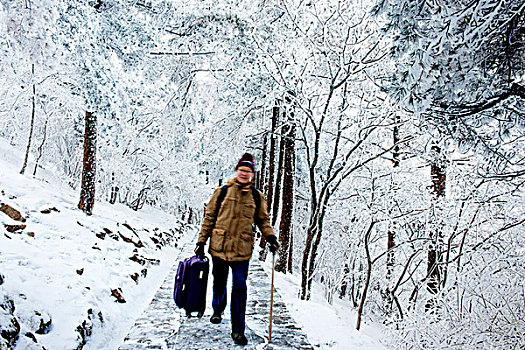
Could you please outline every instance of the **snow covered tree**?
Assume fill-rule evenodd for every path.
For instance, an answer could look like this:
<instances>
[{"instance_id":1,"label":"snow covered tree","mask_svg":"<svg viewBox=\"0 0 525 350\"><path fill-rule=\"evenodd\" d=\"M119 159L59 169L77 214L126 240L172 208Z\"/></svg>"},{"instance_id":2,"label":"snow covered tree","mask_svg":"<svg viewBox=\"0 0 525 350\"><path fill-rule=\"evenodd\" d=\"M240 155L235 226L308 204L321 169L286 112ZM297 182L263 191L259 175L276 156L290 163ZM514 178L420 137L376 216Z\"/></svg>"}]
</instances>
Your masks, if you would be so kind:
<instances>
[{"instance_id":1,"label":"snow covered tree","mask_svg":"<svg viewBox=\"0 0 525 350\"><path fill-rule=\"evenodd\" d=\"M390 83L385 88L402 105L420 116L422 120L457 141L463 152L471 148L487 155L492 161L487 164L487 171L501 175L520 175L524 171L519 157L505 146L515 140L524 124L523 115L525 96L525 87L522 81L525 67L525 16L524 1L507 0L443 1L438 2L428 1L379 0L373 10L385 17L385 33L391 36L392 44L391 50L395 64Z\"/></svg>"},{"instance_id":2,"label":"snow covered tree","mask_svg":"<svg viewBox=\"0 0 525 350\"><path fill-rule=\"evenodd\" d=\"M30 118L27 145L23 163L20 173L24 175L28 162L29 154L31 149L39 100L37 89L41 87L38 81L42 75L35 75L35 69L45 71L52 65L51 61L57 57L57 50L55 39L56 31L53 24L57 16L57 12L53 2L45 0L40 0L29 2L8 2L0 5L0 13L2 17L2 22L5 27L2 28L3 39L0 54L4 63L4 80L11 73L11 79L19 83L26 92L20 91L22 99L30 99ZM24 70L30 72L27 81L23 74L19 74ZM23 88L26 84L32 87L29 89ZM7 103L12 102L7 99Z\"/></svg>"},{"instance_id":3,"label":"snow covered tree","mask_svg":"<svg viewBox=\"0 0 525 350\"><path fill-rule=\"evenodd\" d=\"M293 29L298 42L304 45L298 51L302 55L272 55L276 81L293 92L297 113L298 139L305 151L301 156L307 165L309 200L309 214L301 266L302 280L301 299L309 299L316 268L316 261L323 236L327 211L332 197L349 177L355 174L369 163L387 153L388 149L375 144L373 140L386 116L379 113L379 102L372 83L367 78L365 70L384 56L377 36L372 27L367 26L369 19L365 9L350 2L343 2L336 5L329 2L290 3L283 7L283 21L289 21L289 27ZM286 61L289 66L279 65L278 61Z\"/></svg>"}]
</instances>

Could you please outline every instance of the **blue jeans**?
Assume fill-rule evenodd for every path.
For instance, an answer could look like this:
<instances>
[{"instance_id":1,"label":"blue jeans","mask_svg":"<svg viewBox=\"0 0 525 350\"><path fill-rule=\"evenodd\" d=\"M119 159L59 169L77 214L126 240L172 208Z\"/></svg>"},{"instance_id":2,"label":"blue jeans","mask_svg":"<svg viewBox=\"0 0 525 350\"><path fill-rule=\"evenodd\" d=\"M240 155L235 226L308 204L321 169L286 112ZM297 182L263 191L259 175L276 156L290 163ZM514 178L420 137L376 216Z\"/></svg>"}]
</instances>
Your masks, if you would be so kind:
<instances>
[{"instance_id":1,"label":"blue jeans","mask_svg":"<svg viewBox=\"0 0 525 350\"><path fill-rule=\"evenodd\" d=\"M212 257L213 265L212 273L214 278L213 283L213 295L212 306L215 313L222 314L226 307L227 303L227 293L226 288L229 270L231 266L233 279L232 282L231 302L230 303L231 313L232 333L237 333L244 334L245 328L245 317L247 294L246 280L248 275L249 261L228 262L216 257Z\"/></svg>"}]
</instances>

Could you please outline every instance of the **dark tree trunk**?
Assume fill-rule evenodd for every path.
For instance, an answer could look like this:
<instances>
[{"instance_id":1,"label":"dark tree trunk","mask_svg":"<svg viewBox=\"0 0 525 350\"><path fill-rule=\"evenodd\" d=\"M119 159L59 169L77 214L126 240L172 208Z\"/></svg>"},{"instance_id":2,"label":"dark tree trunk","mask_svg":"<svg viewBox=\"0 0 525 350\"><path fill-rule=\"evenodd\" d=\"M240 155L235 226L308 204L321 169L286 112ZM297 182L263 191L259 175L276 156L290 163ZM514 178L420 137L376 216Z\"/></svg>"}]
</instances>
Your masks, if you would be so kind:
<instances>
[{"instance_id":1,"label":"dark tree trunk","mask_svg":"<svg viewBox=\"0 0 525 350\"><path fill-rule=\"evenodd\" d=\"M193 219L193 209L191 206L189 209L188 221L186 221L190 224L192 223Z\"/></svg>"},{"instance_id":2,"label":"dark tree trunk","mask_svg":"<svg viewBox=\"0 0 525 350\"><path fill-rule=\"evenodd\" d=\"M131 204L131 208L135 211L142 209L145 203L147 198L147 194L150 189L150 187L149 187L142 188L137 197ZM185 219L186 209L185 207L182 211L182 219L180 220L184 221Z\"/></svg>"},{"instance_id":3,"label":"dark tree trunk","mask_svg":"<svg viewBox=\"0 0 525 350\"><path fill-rule=\"evenodd\" d=\"M394 122L395 122L393 129L393 141L394 147L393 151L392 156L393 167L395 168L399 167L400 163L400 146L399 144L401 140L400 138L399 131L400 116L396 115Z\"/></svg>"},{"instance_id":4,"label":"dark tree trunk","mask_svg":"<svg viewBox=\"0 0 525 350\"><path fill-rule=\"evenodd\" d=\"M435 229L431 231L430 244L428 252L427 273L427 289L432 296L427 302L424 309L428 311L433 311L436 306L436 301L434 296L438 294L441 288L441 279L442 275L440 265L442 260L441 243L441 223L436 218ZM433 153L434 158L431 167L431 176L436 203L439 203L440 199L445 196L445 188L446 178L445 165L441 150L438 146L432 146L431 150Z\"/></svg>"},{"instance_id":5,"label":"dark tree trunk","mask_svg":"<svg viewBox=\"0 0 525 350\"><path fill-rule=\"evenodd\" d=\"M115 204L117 199L119 188L118 186L112 186L111 189L109 204ZM111 179L113 184L115 181L115 175L113 171L112 173L112 177Z\"/></svg>"},{"instance_id":6,"label":"dark tree trunk","mask_svg":"<svg viewBox=\"0 0 525 350\"><path fill-rule=\"evenodd\" d=\"M393 249L395 245L395 232L392 228L388 231L387 250L387 263L386 261L387 269L386 278L388 282L390 280L393 274L394 267L395 257Z\"/></svg>"},{"instance_id":7,"label":"dark tree trunk","mask_svg":"<svg viewBox=\"0 0 525 350\"><path fill-rule=\"evenodd\" d=\"M291 230L290 232L289 241L288 258L287 269L290 274L294 273L293 272L293 251L294 247L293 242L294 237L293 235L293 231Z\"/></svg>"},{"instance_id":8,"label":"dark tree trunk","mask_svg":"<svg viewBox=\"0 0 525 350\"><path fill-rule=\"evenodd\" d=\"M83 161L82 177L80 199L78 206L78 208L85 212L87 215L91 215L93 210L95 199L95 189L96 167L96 125L97 121L96 116L92 112L86 111L85 116L84 154Z\"/></svg>"},{"instance_id":9,"label":"dark tree trunk","mask_svg":"<svg viewBox=\"0 0 525 350\"><path fill-rule=\"evenodd\" d=\"M346 294L348 286L347 276L348 276L350 272L348 264L345 264L344 270L344 278L340 286L340 290L339 297L343 300L346 295Z\"/></svg>"},{"instance_id":10,"label":"dark tree trunk","mask_svg":"<svg viewBox=\"0 0 525 350\"><path fill-rule=\"evenodd\" d=\"M286 273L287 271L291 271L292 262L291 243L293 239L292 224L294 205L294 192L295 170L295 126L293 120L293 113L289 114L289 122L283 128L283 143L284 154L282 206L280 222L279 238L281 246L280 251L279 260L276 266L277 271Z\"/></svg>"},{"instance_id":11,"label":"dark tree trunk","mask_svg":"<svg viewBox=\"0 0 525 350\"><path fill-rule=\"evenodd\" d=\"M32 141L32 136L34 127L34 123L36 106L36 86L34 80L35 80L34 73L35 73L34 64L32 64L32 77L33 81L32 88L33 92L32 99L32 109L30 125L30 129L28 141L24 160L23 165L21 169L20 174L24 174L27 166L28 158Z\"/></svg>"},{"instance_id":12,"label":"dark tree trunk","mask_svg":"<svg viewBox=\"0 0 525 350\"><path fill-rule=\"evenodd\" d=\"M276 130L279 120L280 109L278 105L273 108L271 127L270 146L270 152L268 166L269 173L268 176L268 181L267 204L268 212L272 208L273 202L274 185L275 171L275 162L276 142L277 144L276 135Z\"/></svg>"},{"instance_id":13,"label":"dark tree trunk","mask_svg":"<svg viewBox=\"0 0 525 350\"><path fill-rule=\"evenodd\" d=\"M300 300L309 300L308 293L308 282L310 277L309 272L309 267L308 269L309 263L310 253L314 236L316 235L316 229L315 225L310 225L307 231L307 236L305 244L305 248L303 252L302 258L301 271L301 289Z\"/></svg>"},{"instance_id":14,"label":"dark tree trunk","mask_svg":"<svg viewBox=\"0 0 525 350\"><path fill-rule=\"evenodd\" d=\"M306 300L310 300L311 294L312 283L315 269L315 263L317 256L317 251L319 247L321 240L323 231L324 219L328 202L332 192L327 188L325 196L321 204L317 221L318 228L316 234L315 240L312 245L309 260L307 289Z\"/></svg>"},{"instance_id":15,"label":"dark tree trunk","mask_svg":"<svg viewBox=\"0 0 525 350\"><path fill-rule=\"evenodd\" d=\"M370 284L371 273L373 262L370 253L369 244L369 240L371 232L375 222L371 222L371 223L365 235L365 240L364 238L365 249L367 260L367 267L365 283L363 289L359 306L357 317L357 322L356 329L360 331L361 320L368 289Z\"/></svg>"},{"instance_id":16,"label":"dark tree trunk","mask_svg":"<svg viewBox=\"0 0 525 350\"><path fill-rule=\"evenodd\" d=\"M428 278L427 283L427 289L432 296L425 304L425 311L433 311L436 306L436 301L434 296L438 294L440 289L440 269L439 264L440 258L440 254L438 250L437 238L434 232L431 238L432 242L429 248L428 254L427 273Z\"/></svg>"},{"instance_id":17,"label":"dark tree trunk","mask_svg":"<svg viewBox=\"0 0 525 350\"><path fill-rule=\"evenodd\" d=\"M283 163L284 159L285 145L284 146L285 141L283 136L285 132L284 125L281 129L280 143L279 148L279 153L277 171L275 183L275 191L274 195L272 213L272 226L275 226L278 216L280 206L282 201L281 194L282 183L283 171Z\"/></svg>"},{"instance_id":18,"label":"dark tree trunk","mask_svg":"<svg viewBox=\"0 0 525 350\"><path fill-rule=\"evenodd\" d=\"M118 186L112 186L111 191L111 193L109 203L111 204L115 204L118 196L119 188Z\"/></svg>"},{"instance_id":19,"label":"dark tree trunk","mask_svg":"<svg viewBox=\"0 0 525 350\"><path fill-rule=\"evenodd\" d=\"M261 167L260 167L258 180L259 180L257 185L260 190L264 193L266 193L267 187L267 182L266 184L267 179L266 177L267 167L266 162L267 164L267 159L268 137L268 133L266 132L263 137L263 146L261 163Z\"/></svg>"},{"instance_id":20,"label":"dark tree trunk","mask_svg":"<svg viewBox=\"0 0 525 350\"><path fill-rule=\"evenodd\" d=\"M48 120L46 117L46 120L44 124L43 132L43 136L42 141L38 148L38 153L37 157L35 161L35 164L33 172L33 176L36 176L37 169L41 158L43 154L44 146L45 143L47 138L47 128Z\"/></svg>"},{"instance_id":21,"label":"dark tree trunk","mask_svg":"<svg viewBox=\"0 0 525 350\"><path fill-rule=\"evenodd\" d=\"M272 207L274 187L275 158L276 144L276 136L275 136L277 125L279 120L280 106L274 106L272 112L271 126L270 137L270 153L268 163L268 174L266 198L268 212L270 213ZM259 258L262 262L266 259L267 251L266 246L266 242L263 236L261 236L260 245L261 249Z\"/></svg>"},{"instance_id":22,"label":"dark tree trunk","mask_svg":"<svg viewBox=\"0 0 525 350\"><path fill-rule=\"evenodd\" d=\"M437 146L432 146L432 150L435 154L435 159L431 166L431 177L433 184L433 191L437 198L438 199L445 196L445 188L446 176L444 160L441 153L441 149Z\"/></svg>"},{"instance_id":23,"label":"dark tree trunk","mask_svg":"<svg viewBox=\"0 0 525 350\"><path fill-rule=\"evenodd\" d=\"M386 285L385 294L387 305L388 310L392 310L392 303L393 299L391 293L391 287L390 282L394 272L395 256L393 249L395 245L396 227L396 222L393 220L391 226L387 233L387 246L386 265L387 269L386 274ZM399 133L399 125L400 119L399 115L396 115L394 120L393 135L393 140L394 148L392 154L392 160L394 169L398 168L400 164L400 148L399 144L400 140ZM394 187L394 198L397 191ZM396 188L397 186L394 184Z\"/></svg>"},{"instance_id":24,"label":"dark tree trunk","mask_svg":"<svg viewBox=\"0 0 525 350\"><path fill-rule=\"evenodd\" d=\"M394 253L392 249L395 245L395 232L393 228L391 228L388 233L388 238L387 247L388 251L387 256L387 273L386 277L389 281L393 273L393 270L395 259ZM400 163L400 148L399 144L400 140L399 133L399 127L400 117L396 115L393 131L393 139L394 147L392 155L393 169L399 167ZM395 222L394 222L392 226L395 226Z\"/></svg>"},{"instance_id":25,"label":"dark tree trunk","mask_svg":"<svg viewBox=\"0 0 525 350\"><path fill-rule=\"evenodd\" d=\"M302 273L301 288L301 292L300 296L301 300L309 300L311 295L311 288L317 254L317 250L320 242L323 230L323 225L326 208L330 195L330 191L326 188L326 193L319 198L320 202L319 209L316 214L312 218L307 233L305 248L303 253L301 269Z\"/></svg>"}]
</instances>

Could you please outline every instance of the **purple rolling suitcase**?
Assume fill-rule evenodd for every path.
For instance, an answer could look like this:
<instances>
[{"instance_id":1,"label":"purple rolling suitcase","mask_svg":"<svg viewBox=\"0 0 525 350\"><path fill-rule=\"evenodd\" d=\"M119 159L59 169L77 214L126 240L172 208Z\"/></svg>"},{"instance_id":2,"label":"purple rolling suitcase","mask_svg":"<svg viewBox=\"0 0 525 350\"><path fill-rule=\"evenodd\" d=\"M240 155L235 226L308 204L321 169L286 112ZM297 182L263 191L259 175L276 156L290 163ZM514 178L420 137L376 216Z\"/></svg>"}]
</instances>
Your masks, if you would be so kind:
<instances>
[{"instance_id":1,"label":"purple rolling suitcase","mask_svg":"<svg viewBox=\"0 0 525 350\"><path fill-rule=\"evenodd\" d=\"M202 317L206 307L206 297L207 283L209 271L209 261L206 256L202 259L197 256L193 256L180 262L176 274L174 290L174 300L177 307L185 309L187 315L190 316L192 312L198 312L197 316Z\"/></svg>"}]
</instances>

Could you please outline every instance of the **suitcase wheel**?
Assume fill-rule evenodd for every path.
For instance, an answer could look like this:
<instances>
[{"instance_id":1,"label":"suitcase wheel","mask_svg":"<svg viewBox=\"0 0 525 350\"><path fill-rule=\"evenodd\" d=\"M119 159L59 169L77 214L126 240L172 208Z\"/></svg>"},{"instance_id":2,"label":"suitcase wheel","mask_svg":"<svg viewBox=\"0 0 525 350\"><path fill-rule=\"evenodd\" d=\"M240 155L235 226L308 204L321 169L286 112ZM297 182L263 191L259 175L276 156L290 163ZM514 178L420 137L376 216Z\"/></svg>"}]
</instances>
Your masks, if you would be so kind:
<instances>
[{"instance_id":1,"label":"suitcase wheel","mask_svg":"<svg viewBox=\"0 0 525 350\"><path fill-rule=\"evenodd\" d=\"M203 318L201 317L205 314L204 313L203 311L199 311L197 315L198 318Z\"/></svg>"}]
</instances>

